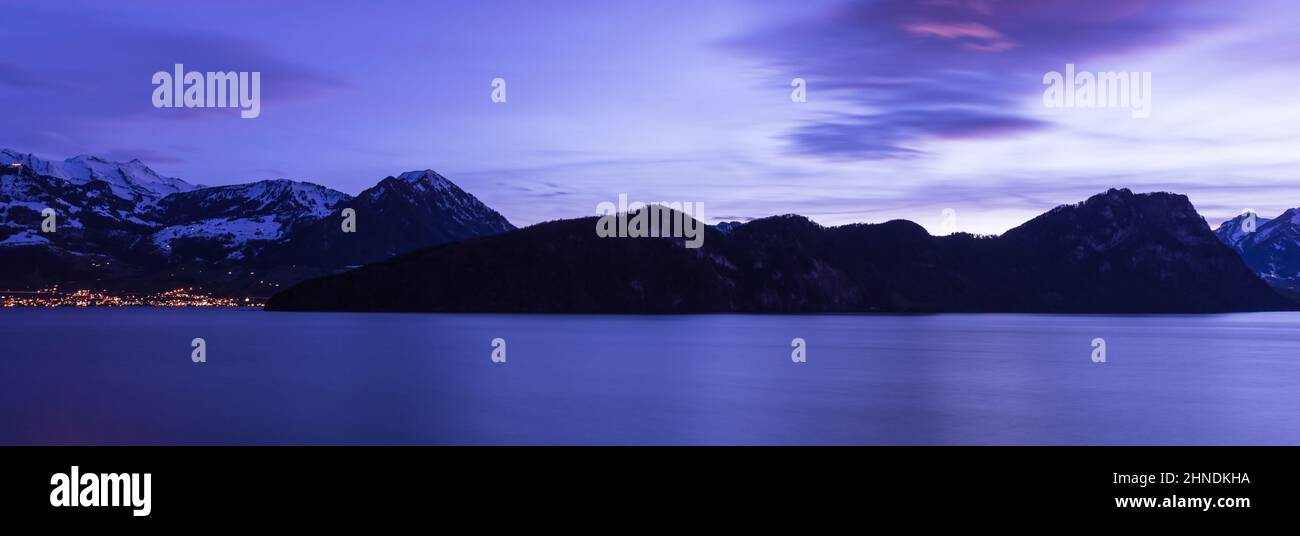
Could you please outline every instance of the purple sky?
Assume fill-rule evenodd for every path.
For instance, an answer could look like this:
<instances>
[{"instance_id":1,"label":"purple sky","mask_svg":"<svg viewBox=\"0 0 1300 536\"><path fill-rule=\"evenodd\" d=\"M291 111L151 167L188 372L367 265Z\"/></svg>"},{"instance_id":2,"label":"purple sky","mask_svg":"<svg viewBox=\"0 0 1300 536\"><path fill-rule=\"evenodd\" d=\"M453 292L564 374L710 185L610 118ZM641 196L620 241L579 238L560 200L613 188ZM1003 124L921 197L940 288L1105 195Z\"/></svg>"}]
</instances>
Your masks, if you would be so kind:
<instances>
[{"instance_id":1,"label":"purple sky","mask_svg":"<svg viewBox=\"0 0 1300 536\"><path fill-rule=\"evenodd\" d=\"M367 2L127 2L10 0L0 32L0 145L54 159L85 153L121 159L140 158L162 173L213 186L275 177L311 180L352 194L402 170L435 168L519 224L595 214L595 205L625 192L638 201L704 201L708 221L796 212L826 224L908 218L937 232L943 208L956 208L958 230L995 234L1043 211L1112 187L1185 192L1212 224L1250 207L1269 217L1299 204L1300 110L1293 97L1300 75L1300 6L1291 1L1103 0L890 0L849 2L833 0L626 0ZM176 63L195 69L262 72L262 117L246 120L233 111L153 109L151 75ZM1063 71L1067 62L1089 71L1151 71L1152 118L1134 120L1126 109L1047 109L1042 102L1044 72ZM509 102L492 104L490 81L506 78ZM808 102L792 103L790 80L807 79Z\"/></svg>"}]
</instances>

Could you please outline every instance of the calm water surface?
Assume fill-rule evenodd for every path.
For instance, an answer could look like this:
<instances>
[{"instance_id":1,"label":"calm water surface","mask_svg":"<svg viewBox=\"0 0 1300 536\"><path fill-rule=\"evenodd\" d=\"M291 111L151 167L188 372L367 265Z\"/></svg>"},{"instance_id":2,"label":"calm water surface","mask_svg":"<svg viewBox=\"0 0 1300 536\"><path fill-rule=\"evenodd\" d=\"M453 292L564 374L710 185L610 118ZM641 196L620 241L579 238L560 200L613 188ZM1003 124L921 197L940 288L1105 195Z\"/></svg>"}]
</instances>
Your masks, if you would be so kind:
<instances>
[{"instance_id":1,"label":"calm water surface","mask_svg":"<svg viewBox=\"0 0 1300 536\"><path fill-rule=\"evenodd\" d=\"M1300 444L1300 313L1170 316L946 315L912 316L587 316L334 314L272 313L251 310L137 309L11 309L0 311L0 444L1109 444ZM190 341L199 336L207 341L207 364L192 364ZM791 338L808 341L808 362L791 363ZM1107 341L1108 361L1098 366L1089 359L1096 336ZM507 364L491 363L491 340L507 340Z\"/></svg>"}]
</instances>

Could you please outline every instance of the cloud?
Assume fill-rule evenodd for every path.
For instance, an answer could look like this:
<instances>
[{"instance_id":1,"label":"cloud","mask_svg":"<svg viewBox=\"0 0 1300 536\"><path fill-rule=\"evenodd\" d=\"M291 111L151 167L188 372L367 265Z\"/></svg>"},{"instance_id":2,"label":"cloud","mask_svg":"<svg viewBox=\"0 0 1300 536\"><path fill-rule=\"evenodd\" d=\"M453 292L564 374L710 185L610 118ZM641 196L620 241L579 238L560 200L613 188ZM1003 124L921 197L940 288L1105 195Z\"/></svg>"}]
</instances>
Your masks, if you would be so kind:
<instances>
[{"instance_id":1,"label":"cloud","mask_svg":"<svg viewBox=\"0 0 1300 536\"><path fill-rule=\"evenodd\" d=\"M866 115L842 114L832 120L805 124L789 135L788 139L805 152L835 159L877 159L917 157L923 154L920 150L902 146L904 142L927 138L956 139L990 137L1031 130L1047 126L1043 122L1018 116L973 110L955 109L910 109Z\"/></svg>"},{"instance_id":2,"label":"cloud","mask_svg":"<svg viewBox=\"0 0 1300 536\"><path fill-rule=\"evenodd\" d=\"M1195 0L1096 0L1085 4L1064 0L1023 1L1009 0L881 0L849 2L813 19L768 27L727 42L725 47L758 59L777 71L807 80L810 102L820 93L862 113L839 113L802 124L787 136L795 152L833 159L871 159L916 157L925 154L919 146L928 139L981 138L1005 136L1047 128L1049 124L1027 117L1022 108L1042 93L1042 75L1070 63L1081 64L1172 44L1220 24L1197 11L1202 2ZM1142 71L1141 64L1126 70Z\"/></svg>"},{"instance_id":3,"label":"cloud","mask_svg":"<svg viewBox=\"0 0 1300 536\"><path fill-rule=\"evenodd\" d=\"M229 115L201 109L156 109L152 107L152 73L171 70L174 64L183 63L187 71L262 71L261 97L263 110L288 103L313 99L349 86L312 68L272 54L257 42L227 35L143 25L120 18L87 16L71 11L29 10L18 8L12 19L24 21L5 30L5 59L0 64L0 105L6 112L0 120L5 143L28 150L82 152L90 144L74 138L85 136L86 129L125 121L200 120ZM72 137L68 147L31 146Z\"/></svg>"}]
</instances>

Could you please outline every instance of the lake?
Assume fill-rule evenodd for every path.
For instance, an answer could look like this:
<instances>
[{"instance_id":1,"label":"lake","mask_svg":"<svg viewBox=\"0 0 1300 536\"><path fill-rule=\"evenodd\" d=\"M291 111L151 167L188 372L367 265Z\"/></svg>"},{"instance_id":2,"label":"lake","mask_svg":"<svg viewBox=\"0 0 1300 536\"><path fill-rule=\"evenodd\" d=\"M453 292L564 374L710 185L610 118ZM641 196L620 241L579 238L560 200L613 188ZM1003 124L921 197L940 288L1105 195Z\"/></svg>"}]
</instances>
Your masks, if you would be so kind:
<instances>
[{"instance_id":1,"label":"lake","mask_svg":"<svg viewBox=\"0 0 1300 536\"><path fill-rule=\"evenodd\" d=\"M280 313L222 309L0 309L0 444L925 444L1300 444L1300 312L1190 316L880 315L765 316L761 315L607 316ZM806 363L791 362L792 338L806 340ZM191 362L193 338L206 341L206 363ZM1105 339L1106 363L1093 363L1093 339ZM492 340L505 339L505 363L492 362Z\"/></svg>"}]
</instances>

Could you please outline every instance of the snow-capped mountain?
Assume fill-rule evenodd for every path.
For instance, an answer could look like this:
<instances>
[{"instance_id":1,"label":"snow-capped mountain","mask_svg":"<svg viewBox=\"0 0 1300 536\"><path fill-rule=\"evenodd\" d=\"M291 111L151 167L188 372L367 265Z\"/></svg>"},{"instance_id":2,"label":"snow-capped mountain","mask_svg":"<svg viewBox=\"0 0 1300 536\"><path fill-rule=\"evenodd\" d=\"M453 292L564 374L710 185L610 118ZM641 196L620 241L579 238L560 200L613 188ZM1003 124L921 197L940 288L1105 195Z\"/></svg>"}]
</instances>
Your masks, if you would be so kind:
<instances>
[{"instance_id":1,"label":"snow-capped mountain","mask_svg":"<svg viewBox=\"0 0 1300 536\"><path fill-rule=\"evenodd\" d=\"M407 172L395 177L386 177L375 186L337 204L339 209L350 208L356 211L356 227L353 233L339 233L340 221L332 217L302 227L298 234L299 239L286 244L267 254L283 262L293 259L331 259L346 266L360 265L381 260L422 247L507 232L515 228L504 217L436 172L426 170Z\"/></svg>"},{"instance_id":2,"label":"snow-capped mountain","mask_svg":"<svg viewBox=\"0 0 1300 536\"><path fill-rule=\"evenodd\" d=\"M0 165L11 168L25 168L43 176L51 176L63 178L65 174L60 165L50 161L38 158L33 155L19 152L9 149L0 149Z\"/></svg>"},{"instance_id":3,"label":"snow-capped mountain","mask_svg":"<svg viewBox=\"0 0 1300 536\"><path fill-rule=\"evenodd\" d=\"M1241 241L1251 236L1257 231L1259 227L1271 221L1270 219L1255 215L1253 227L1248 229L1247 222L1250 220L1248 214L1243 214L1224 222L1215 230L1216 236L1224 243L1235 248Z\"/></svg>"},{"instance_id":4,"label":"snow-capped mountain","mask_svg":"<svg viewBox=\"0 0 1300 536\"><path fill-rule=\"evenodd\" d=\"M142 213L138 203L115 196L110 185L99 180L80 184L54 177L42 176L33 173L26 168L6 165L0 167L0 246L24 243L52 244L75 251L97 251L111 248L103 241L122 242L118 238L123 234L133 234L147 231L152 224L141 217ZM56 229L67 232L43 234L38 232L44 217L41 212L52 208L56 214Z\"/></svg>"},{"instance_id":5,"label":"snow-capped mountain","mask_svg":"<svg viewBox=\"0 0 1300 536\"><path fill-rule=\"evenodd\" d=\"M288 223L303 219L321 219L331 214L339 203L351 199L348 195L317 184L283 179L278 179L231 186L214 187L167 196L159 202L158 212L161 219L167 222L197 214L213 217L246 217L252 215L273 215L280 221Z\"/></svg>"},{"instance_id":6,"label":"snow-capped mountain","mask_svg":"<svg viewBox=\"0 0 1300 536\"><path fill-rule=\"evenodd\" d=\"M220 292L249 295L268 295L281 285L440 243L513 230L512 224L441 175L429 170L409 172L385 179L356 197L313 183L281 179L218 187L198 187L182 180L160 176L136 159L122 164L87 155L55 163L9 149L0 151L0 265L0 287L26 287L96 281L96 285L128 287L198 285ZM41 233L42 211L50 207L57 214L57 232ZM355 209L355 232L345 233L341 226L343 208Z\"/></svg>"},{"instance_id":7,"label":"snow-capped mountain","mask_svg":"<svg viewBox=\"0 0 1300 536\"><path fill-rule=\"evenodd\" d=\"M437 173L431 170L405 172L397 177L388 177L359 196L358 205L371 208L378 213L396 214L414 224L451 223L451 226L434 230L449 236L460 233L460 228L481 231L475 234L491 234L504 232L514 228L499 214ZM413 199L421 202L409 203Z\"/></svg>"},{"instance_id":8,"label":"snow-capped mountain","mask_svg":"<svg viewBox=\"0 0 1300 536\"><path fill-rule=\"evenodd\" d=\"M136 196L147 197L163 197L174 193L192 191L203 186L190 184L180 179L161 176L137 159L125 163L108 161L97 157L81 155L68 159L62 165L70 180L83 183L97 180L109 183L117 196L130 199Z\"/></svg>"},{"instance_id":9,"label":"snow-capped mountain","mask_svg":"<svg viewBox=\"0 0 1300 536\"><path fill-rule=\"evenodd\" d=\"M1219 239L1237 251L1249 267L1272 286L1300 292L1300 208L1294 208L1273 219L1256 217L1255 231L1251 232L1245 228L1246 215L1242 215L1223 223L1215 232Z\"/></svg>"},{"instance_id":10,"label":"snow-capped mountain","mask_svg":"<svg viewBox=\"0 0 1300 536\"><path fill-rule=\"evenodd\" d=\"M152 242L165 251L171 251L177 239L199 239L219 243L230 259L240 259L256 255L258 249L284 238L296 226L321 220L330 215L341 202L351 200L350 196L317 184L278 179L233 186L215 187L169 195L158 203L156 217L165 227L152 235Z\"/></svg>"},{"instance_id":11,"label":"snow-capped mountain","mask_svg":"<svg viewBox=\"0 0 1300 536\"><path fill-rule=\"evenodd\" d=\"M126 162L114 162L96 156L79 155L60 162L53 162L8 149L2 149L0 153L0 165L11 167L15 164L28 168L38 175L60 178L76 184L86 184L93 181L100 181L108 184L115 195L124 199L139 202L153 201L174 193L192 191L203 187L176 178L163 177L137 159Z\"/></svg>"}]
</instances>

